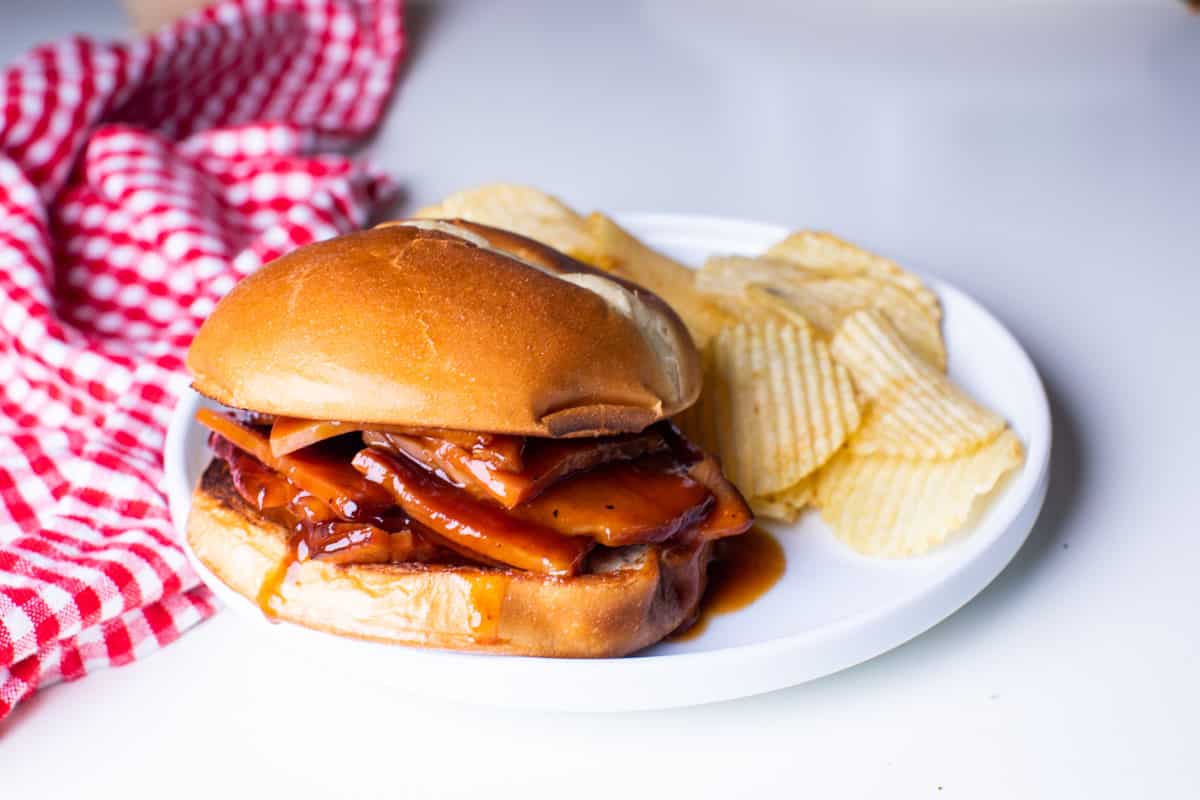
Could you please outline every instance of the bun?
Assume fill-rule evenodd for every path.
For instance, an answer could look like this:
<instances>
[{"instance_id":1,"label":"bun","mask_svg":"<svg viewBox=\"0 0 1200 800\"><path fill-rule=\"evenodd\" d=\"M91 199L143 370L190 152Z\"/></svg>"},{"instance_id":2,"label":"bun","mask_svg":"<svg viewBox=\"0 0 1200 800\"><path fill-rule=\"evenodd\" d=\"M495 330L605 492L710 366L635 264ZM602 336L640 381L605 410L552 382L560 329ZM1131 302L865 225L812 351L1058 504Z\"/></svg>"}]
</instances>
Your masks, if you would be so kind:
<instances>
[{"instance_id":1,"label":"bun","mask_svg":"<svg viewBox=\"0 0 1200 800\"><path fill-rule=\"evenodd\" d=\"M613 657L625 655L655 643L694 618L704 587L712 543L682 547L643 545L598 551L585 574L566 579L500 569L412 564L338 565L312 560L291 566L287 579L269 602L269 610L278 618L327 632L392 643L515 655L566 657ZM186 533L196 556L229 587L253 601L287 556L288 531L259 515L235 492L223 461L210 464L194 494Z\"/></svg>"},{"instance_id":2,"label":"bun","mask_svg":"<svg viewBox=\"0 0 1200 800\"><path fill-rule=\"evenodd\" d=\"M248 276L220 301L195 338L186 359L197 390L226 405L266 413L322 419L436 427L537 436L586 436L635 431L691 406L700 391L700 360L684 325L664 301L641 287L598 271L537 242L506 231L460 221L414 220L398 222L299 248Z\"/></svg>"}]
</instances>

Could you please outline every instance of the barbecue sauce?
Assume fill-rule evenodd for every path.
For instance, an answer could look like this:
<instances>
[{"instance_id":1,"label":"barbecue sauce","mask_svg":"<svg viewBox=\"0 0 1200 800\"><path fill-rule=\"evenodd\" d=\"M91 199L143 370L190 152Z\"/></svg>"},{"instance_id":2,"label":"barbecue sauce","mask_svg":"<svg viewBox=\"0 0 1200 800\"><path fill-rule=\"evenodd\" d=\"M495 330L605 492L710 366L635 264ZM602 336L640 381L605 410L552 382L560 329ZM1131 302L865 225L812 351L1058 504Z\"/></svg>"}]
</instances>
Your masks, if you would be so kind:
<instances>
[{"instance_id":1,"label":"barbecue sauce","mask_svg":"<svg viewBox=\"0 0 1200 800\"><path fill-rule=\"evenodd\" d=\"M499 622L504 601L510 581L508 575L487 573L470 576L470 600L473 611L469 621L473 637L477 642L485 643L498 641Z\"/></svg>"},{"instance_id":2,"label":"barbecue sauce","mask_svg":"<svg viewBox=\"0 0 1200 800\"><path fill-rule=\"evenodd\" d=\"M783 572L783 554L777 543L761 530L738 537L753 521L744 501L712 460L686 441L673 426L660 425L647 432L586 442L546 441L447 431L425 439L441 448L460 449L474 474L487 461L488 477L510 475L528 482L540 496L507 510L493 497L479 497L421 460L362 448L356 439L334 436L280 456L273 453L263 425L238 423L209 411L200 420L216 430L209 446L228 463L235 488L247 503L291 532L285 557L264 579L257 598L263 613L273 618L272 604L298 564L312 558L339 564L404 562L490 566L510 564L535 572L572 574L595 539L620 544L669 539L686 532L695 542L730 537L717 545L723 557L710 568L709 586L697 624L677 638L690 638L701 633L709 616L742 608L770 588ZM480 642L495 638L509 577L485 574L470 577L469 599L474 611L472 626ZM349 464L352 458L365 473L386 465L385 473L367 480ZM400 474L406 487L380 487ZM275 421L281 438L298 434ZM522 474L495 467L522 468Z\"/></svg>"},{"instance_id":3,"label":"barbecue sauce","mask_svg":"<svg viewBox=\"0 0 1200 800\"><path fill-rule=\"evenodd\" d=\"M481 501L428 473L406 459L372 448L366 448L354 456L353 463L371 482L384 487L407 514L446 540L492 560L540 574L574 575L593 543L590 539L563 535L547 527L516 518L499 506Z\"/></svg>"},{"instance_id":4,"label":"barbecue sauce","mask_svg":"<svg viewBox=\"0 0 1200 800\"><path fill-rule=\"evenodd\" d=\"M450 564L461 561L425 535L403 514L392 512L376 516L367 521L349 521L339 517L329 505L285 478L220 436L215 435L210 438L210 448L227 463L234 487L242 499L268 519L282 526L289 533L284 557L265 577L257 595L258 604L265 615L274 617L270 603L287 580L293 565L312 558L333 563L380 563L411 560L442 560Z\"/></svg>"},{"instance_id":5,"label":"barbecue sauce","mask_svg":"<svg viewBox=\"0 0 1200 800\"><path fill-rule=\"evenodd\" d=\"M256 597L257 604L262 613L269 619L274 620L276 616L271 606L271 601L279 594L280 590L288 578L293 566L299 563L298 551L303 545L303 536L291 536L288 541L286 555L265 577Z\"/></svg>"},{"instance_id":6,"label":"barbecue sauce","mask_svg":"<svg viewBox=\"0 0 1200 800\"><path fill-rule=\"evenodd\" d=\"M693 639L702 634L713 616L737 611L748 606L774 586L786 571L786 559L782 547L772 535L761 528L753 527L747 533L722 540L719 545L718 556L709 567L707 586L696 621L689 627L670 636L671 641L684 641Z\"/></svg>"}]
</instances>

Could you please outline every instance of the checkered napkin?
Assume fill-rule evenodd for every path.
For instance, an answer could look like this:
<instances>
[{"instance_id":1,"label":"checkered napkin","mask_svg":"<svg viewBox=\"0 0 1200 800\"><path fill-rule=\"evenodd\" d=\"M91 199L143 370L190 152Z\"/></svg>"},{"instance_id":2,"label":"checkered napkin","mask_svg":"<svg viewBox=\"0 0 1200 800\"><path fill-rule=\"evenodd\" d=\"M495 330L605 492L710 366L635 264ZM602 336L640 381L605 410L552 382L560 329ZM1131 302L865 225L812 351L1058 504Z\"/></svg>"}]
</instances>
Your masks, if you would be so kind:
<instances>
[{"instance_id":1,"label":"checkered napkin","mask_svg":"<svg viewBox=\"0 0 1200 800\"><path fill-rule=\"evenodd\" d=\"M213 600L187 565L170 521L163 489L162 452L165 428L183 376L184 352L199 324L239 277L295 246L366 225L370 213L394 193L386 176L335 151L366 136L378 121L396 76L404 41L399 0L226 0L134 44L103 44L81 37L33 50L0 75L0 718L39 686L81 676L97 666L126 663L171 641L215 610Z\"/></svg>"}]
</instances>

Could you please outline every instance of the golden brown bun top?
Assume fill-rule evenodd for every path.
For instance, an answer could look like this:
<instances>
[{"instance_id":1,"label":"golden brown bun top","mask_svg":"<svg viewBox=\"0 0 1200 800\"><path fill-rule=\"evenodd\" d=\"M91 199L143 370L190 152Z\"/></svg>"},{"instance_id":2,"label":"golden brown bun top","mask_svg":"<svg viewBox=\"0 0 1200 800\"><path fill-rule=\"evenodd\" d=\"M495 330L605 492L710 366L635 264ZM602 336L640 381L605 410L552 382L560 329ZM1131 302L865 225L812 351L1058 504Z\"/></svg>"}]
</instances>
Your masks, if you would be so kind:
<instances>
[{"instance_id":1,"label":"golden brown bun top","mask_svg":"<svg viewBox=\"0 0 1200 800\"><path fill-rule=\"evenodd\" d=\"M701 390L699 357L683 323L661 299L641 287L593 269L535 241L504 231L463 221L401 221L301 247L245 278L218 304L197 335L186 357L196 390L227 405L268 413L319 419L413 425L540 436L596 435L637 430L692 405Z\"/></svg>"}]
</instances>

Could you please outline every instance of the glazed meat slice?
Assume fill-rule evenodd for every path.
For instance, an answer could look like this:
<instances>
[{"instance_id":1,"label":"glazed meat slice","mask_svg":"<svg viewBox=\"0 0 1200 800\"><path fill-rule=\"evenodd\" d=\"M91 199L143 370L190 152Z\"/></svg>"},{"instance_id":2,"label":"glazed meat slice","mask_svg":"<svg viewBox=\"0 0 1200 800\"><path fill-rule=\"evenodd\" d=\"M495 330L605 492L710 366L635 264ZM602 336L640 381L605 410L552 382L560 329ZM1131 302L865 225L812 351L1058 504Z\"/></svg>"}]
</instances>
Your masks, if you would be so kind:
<instances>
[{"instance_id":1,"label":"glazed meat slice","mask_svg":"<svg viewBox=\"0 0 1200 800\"><path fill-rule=\"evenodd\" d=\"M297 560L312 558L337 563L375 563L396 562L460 563L464 560L429 532L402 514L389 513L370 523L345 521L327 504L214 432L210 437L210 447L216 456L226 463L235 489L246 502L262 514L289 529L295 538Z\"/></svg>"},{"instance_id":2,"label":"glazed meat slice","mask_svg":"<svg viewBox=\"0 0 1200 800\"><path fill-rule=\"evenodd\" d=\"M316 420L281 416L273 419L270 435L271 450L278 457L338 436L368 430L411 437L427 438L439 442L446 442L462 449L473 459L485 462L496 469L518 472L523 468L521 458L524 441L523 437L432 428L354 423L330 420Z\"/></svg>"},{"instance_id":3,"label":"glazed meat slice","mask_svg":"<svg viewBox=\"0 0 1200 800\"><path fill-rule=\"evenodd\" d=\"M667 453L634 460L607 464L560 481L530 501L517 507L512 513L524 519L534 521L565 534L592 537L602 544L612 547L634 544L662 542L691 527L707 516L714 503L714 497L707 487L689 476L687 466L676 461Z\"/></svg>"},{"instance_id":4,"label":"glazed meat slice","mask_svg":"<svg viewBox=\"0 0 1200 800\"><path fill-rule=\"evenodd\" d=\"M532 482L534 489L525 499L529 499L571 474L614 462L632 460L646 455L667 451L668 444L661 434L655 430L651 429L640 433L589 439L530 439L527 444L525 458L526 468L525 473Z\"/></svg>"},{"instance_id":5,"label":"glazed meat slice","mask_svg":"<svg viewBox=\"0 0 1200 800\"><path fill-rule=\"evenodd\" d=\"M587 551L594 545L590 539L566 536L536 522L517 518L496 505L483 501L421 469L407 459L373 448L365 448L354 457L353 464L369 481L384 488L407 514L449 542L484 558L536 573L559 575L575 575Z\"/></svg>"},{"instance_id":6,"label":"glazed meat slice","mask_svg":"<svg viewBox=\"0 0 1200 800\"><path fill-rule=\"evenodd\" d=\"M471 451L448 440L422 436L413 436L391 432L368 431L363 434L364 444L405 456L442 479L478 497L494 501L509 509L530 492L530 481L518 472L495 468L491 462L474 457Z\"/></svg>"},{"instance_id":7,"label":"glazed meat slice","mask_svg":"<svg viewBox=\"0 0 1200 800\"><path fill-rule=\"evenodd\" d=\"M534 439L448 431L442 436L370 430L361 435L371 447L360 451L339 423L276 419L271 435L206 409L197 416L213 431L213 450L230 464L237 491L267 516L283 517L301 536L305 556L343 563L444 559L458 564L464 560L557 575L573 575L595 542L610 547L678 541L704 541L746 532L753 518L741 494L722 475L716 461L693 447L670 425L659 425L643 433L579 440Z\"/></svg>"},{"instance_id":8,"label":"glazed meat slice","mask_svg":"<svg viewBox=\"0 0 1200 800\"><path fill-rule=\"evenodd\" d=\"M724 475L716 459L708 454L689 466L688 473L691 478L704 486L712 493L714 500L711 510L699 525L688 533L700 540L712 540L742 534L749 530L754 520L753 513L738 489Z\"/></svg>"},{"instance_id":9,"label":"glazed meat slice","mask_svg":"<svg viewBox=\"0 0 1200 800\"><path fill-rule=\"evenodd\" d=\"M344 456L311 447L283 456L275 456L271 449L268 437L254 429L241 425L228 417L208 409L201 409L197 414L197 420L255 458L333 508L338 515L348 521L369 521L394 504L388 494L379 487L367 481L353 469Z\"/></svg>"},{"instance_id":10,"label":"glazed meat slice","mask_svg":"<svg viewBox=\"0 0 1200 800\"><path fill-rule=\"evenodd\" d=\"M560 440L527 438L522 456L523 468L519 472L497 467L495 461L479 457L479 450L469 450L449 440L426 436L416 436L380 431L368 431L363 434L364 442L370 446L403 454L438 475L477 496L495 501L509 510L527 502L569 475L616 461L627 461L647 454L665 451L668 446L661 434L653 430L642 433L593 439Z\"/></svg>"},{"instance_id":11,"label":"glazed meat slice","mask_svg":"<svg viewBox=\"0 0 1200 800\"><path fill-rule=\"evenodd\" d=\"M391 560L391 542L388 532L369 524L332 521L313 525L303 532L303 539L298 555L300 560L310 557L334 563L385 563Z\"/></svg>"}]
</instances>

